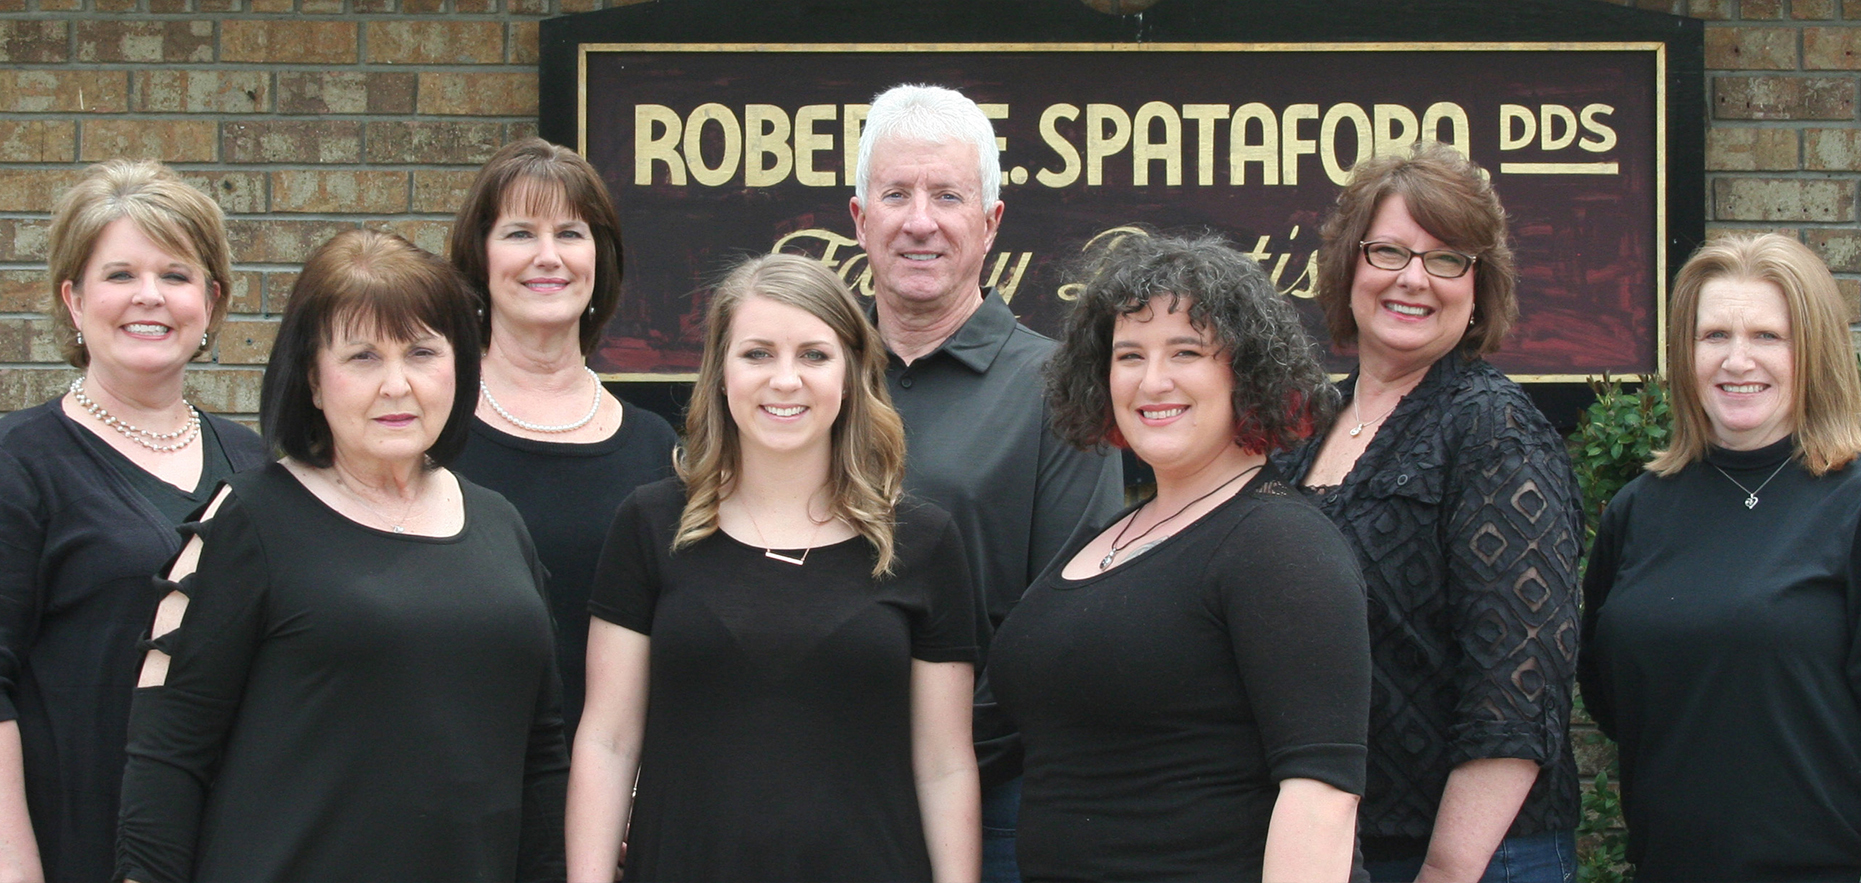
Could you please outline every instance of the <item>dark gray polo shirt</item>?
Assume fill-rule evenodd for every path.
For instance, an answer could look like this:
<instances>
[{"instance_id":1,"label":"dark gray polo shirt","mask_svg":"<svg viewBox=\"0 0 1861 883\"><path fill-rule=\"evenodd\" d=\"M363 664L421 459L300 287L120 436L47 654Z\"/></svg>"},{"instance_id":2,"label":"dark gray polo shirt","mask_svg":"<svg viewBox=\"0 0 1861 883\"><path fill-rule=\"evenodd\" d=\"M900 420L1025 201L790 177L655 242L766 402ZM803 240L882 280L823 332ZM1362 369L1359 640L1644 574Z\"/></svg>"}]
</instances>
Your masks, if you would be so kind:
<instances>
[{"instance_id":1,"label":"dark gray polo shirt","mask_svg":"<svg viewBox=\"0 0 1861 883\"><path fill-rule=\"evenodd\" d=\"M959 527L976 585L986 605L991 627L998 624L1083 521L1096 528L1123 506L1121 458L1079 451L1060 441L1049 429L1041 371L1056 343L1020 324L1006 303L990 288L981 307L936 350L908 366L888 352L887 386L908 433L906 490L947 509Z\"/></svg>"}]
</instances>

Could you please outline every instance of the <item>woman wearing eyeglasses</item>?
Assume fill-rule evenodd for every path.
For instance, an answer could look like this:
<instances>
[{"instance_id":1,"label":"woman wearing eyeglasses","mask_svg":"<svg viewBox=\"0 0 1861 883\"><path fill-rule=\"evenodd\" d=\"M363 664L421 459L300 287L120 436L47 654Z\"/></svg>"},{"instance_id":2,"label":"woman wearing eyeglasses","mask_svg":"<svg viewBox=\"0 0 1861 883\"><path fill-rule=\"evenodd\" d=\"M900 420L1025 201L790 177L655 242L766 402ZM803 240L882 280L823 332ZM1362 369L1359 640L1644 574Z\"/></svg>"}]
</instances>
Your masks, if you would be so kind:
<instances>
[{"instance_id":1,"label":"woman wearing eyeglasses","mask_svg":"<svg viewBox=\"0 0 1861 883\"><path fill-rule=\"evenodd\" d=\"M1478 168L1451 147L1424 144L1408 154L1375 158L1356 168L1322 234L1317 295L1335 345L1356 348L1359 366L1343 383L1344 403L1333 426L1281 461L1283 471L1307 490L1354 547L1366 579L1374 672L1367 786L1358 821L1366 867L1374 880L1572 880L1575 829L1579 816L1577 776L1567 736L1578 628L1576 564L1581 544L1580 496L1562 440L1521 389L1480 357L1497 349L1516 314L1513 268L1502 207Z\"/></svg>"}]
</instances>

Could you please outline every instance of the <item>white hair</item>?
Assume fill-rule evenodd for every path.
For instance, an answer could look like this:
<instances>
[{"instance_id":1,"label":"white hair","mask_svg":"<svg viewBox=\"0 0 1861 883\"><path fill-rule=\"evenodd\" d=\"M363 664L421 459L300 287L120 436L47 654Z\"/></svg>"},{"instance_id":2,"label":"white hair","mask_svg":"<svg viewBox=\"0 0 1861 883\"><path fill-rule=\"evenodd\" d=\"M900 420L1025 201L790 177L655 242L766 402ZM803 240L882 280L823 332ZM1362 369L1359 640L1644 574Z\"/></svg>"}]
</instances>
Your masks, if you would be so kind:
<instances>
[{"instance_id":1,"label":"white hair","mask_svg":"<svg viewBox=\"0 0 1861 883\"><path fill-rule=\"evenodd\" d=\"M976 148L984 210L990 209L999 201L1001 174L999 153L996 146L996 134L990 121L975 102L953 89L925 84L901 84L882 92L873 99L859 142L855 194L862 204L866 202L871 155L877 143L894 138L902 138L932 143L967 142Z\"/></svg>"}]
</instances>

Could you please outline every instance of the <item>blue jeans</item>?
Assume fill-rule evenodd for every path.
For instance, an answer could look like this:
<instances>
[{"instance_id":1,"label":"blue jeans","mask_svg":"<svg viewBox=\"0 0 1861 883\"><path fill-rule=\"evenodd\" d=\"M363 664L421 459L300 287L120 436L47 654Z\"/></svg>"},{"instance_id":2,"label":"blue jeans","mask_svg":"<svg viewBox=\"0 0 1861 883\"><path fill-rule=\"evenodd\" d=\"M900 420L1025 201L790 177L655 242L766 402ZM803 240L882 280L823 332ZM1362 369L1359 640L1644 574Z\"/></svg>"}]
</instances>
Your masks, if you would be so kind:
<instances>
[{"instance_id":1,"label":"blue jeans","mask_svg":"<svg viewBox=\"0 0 1861 883\"><path fill-rule=\"evenodd\" d=\"M1016 858L1015 839L1021 795L1022 778L1017 778L989 789L983 793L981 808L982 842L982 883L1018 883L1021 879Z\"/></svg>"},{"instance_id":2,"label":"blue jeans","mask_svg":"<svg viewBox=\"0 0 1861 883\"><path fill-rule=\"evenodd\" d=\"M1505 838L1495 851L1481 879L1481 883L1573 883L1575 876L1575 847L1573 831L1555 831L1532 835ZM1366 862L1366 869L1375 883L1407 883L1417 878L1426 856L1417 856L1411 858Z\"/></svg>"}]
</instances>

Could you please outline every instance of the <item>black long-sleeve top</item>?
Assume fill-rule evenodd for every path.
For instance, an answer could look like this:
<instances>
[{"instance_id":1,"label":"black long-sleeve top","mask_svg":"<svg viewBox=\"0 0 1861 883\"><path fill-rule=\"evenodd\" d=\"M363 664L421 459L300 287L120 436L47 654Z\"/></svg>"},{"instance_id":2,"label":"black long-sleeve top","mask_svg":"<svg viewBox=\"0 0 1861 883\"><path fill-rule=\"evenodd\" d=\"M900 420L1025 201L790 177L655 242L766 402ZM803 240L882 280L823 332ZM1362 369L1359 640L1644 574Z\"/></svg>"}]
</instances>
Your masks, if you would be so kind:
<instances>
[{"instance_id":1,"label":"black long-sleeve top","mask_svg":"<svg viewBox=\"0 0 1861 883\"><path fill-rule=\"evenodd\" d=\"M142 655L137 646L160 600L149 579L180 547L173 511L188 511L209 497L220 475L264 463L264 445L254 432L229 420L202 414L202 478L191 493L162 484L62 411L62 397L0 418L0 720L17 720L22 744L26 798L46 880L101 882L110 878L130 703Z\"/></svg>"},{"instance_id":2,"label":"black long-sleeve top","mask_svg":"<svg viewBox=\"0 0 1861 883\"><path fill-rule=\"evenodd\" d=\"M231 478L229 494L202 533L204 542L181 626L161 640L172 656L164 685L137 689L132 711L118 853L118 876L149 883L193 881L503 881L560 879L564 873L562 820L566 770L549 615L542 594L543 575L519 516L503 499L460 478L465 526L451 538L374 531L329 509L279 463Z\"/></svg>"},{"instance_id":3,"label":"black long-sleeve top","mask_svg":"<svg viewBox=\"0 0 1861 883\"><path fill-rule=\"evenodd\" d=\"M1615 497L1602 518L1583 585L1586 600L1581 678L1586 706L1606 734L1618 741L1629 858L1640 881L1855 880L1861 873L1861 590L1861 467L1853 465L1817 478L1789 459L1791 438L1749 452L1716 449L1671 477L1641 475ZM1762 486L1757 505L1746 508L1746 494Z\"/></svg>"},{"instance_id":4,"label":"black long-sleeve top","mask_svg":"<svg viewBox=\"0 0 1861 883\"><path fill-rule=\"evenodd\" d=\"M1374 673L1367 787L1360 815L1365 856L1371 860L1424 854L1448 775L1456 766L1482 758L1520 758L1538 762L1541 771L1509 830L1511 837L1574 828L1579 818L1577 774L1568 738L1579 624L1576 566L1581 546L1581 498L1563 441L1520 388L1485 361L1451 355L1441 358L1390 414L1341 484L1314 497L1356 552L1367 583ZM1295 482L1307 475L1323 441L1323 433L1280 462Z\"/></svg>"}]
</instances>

